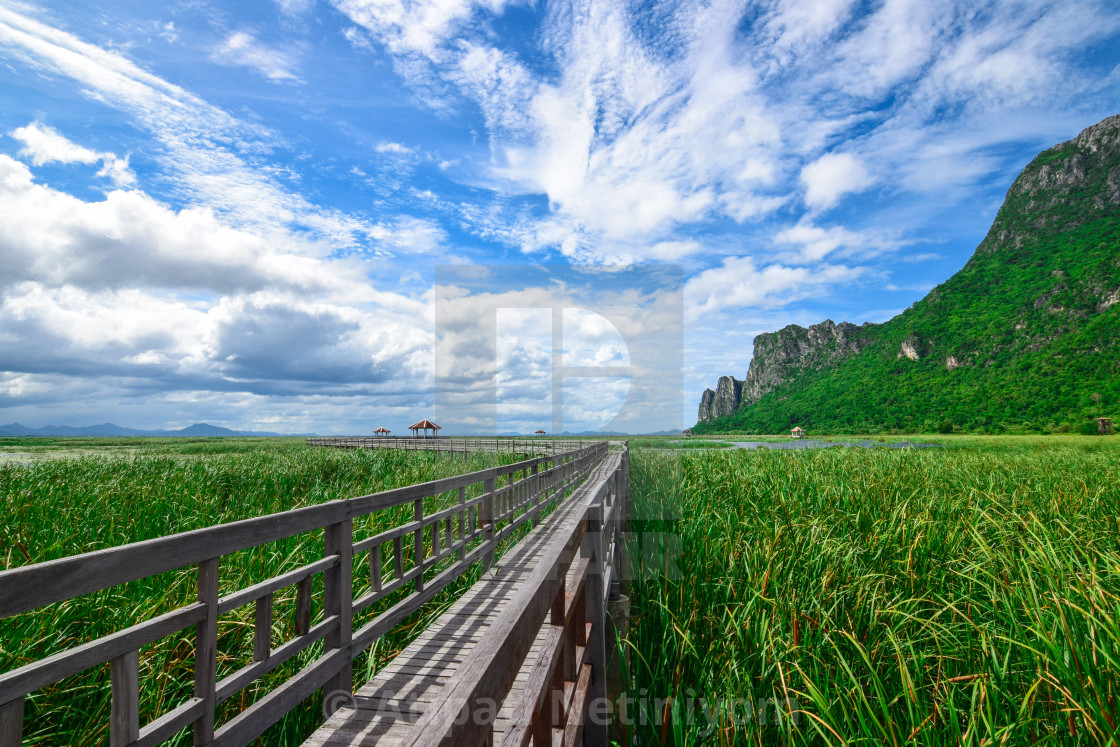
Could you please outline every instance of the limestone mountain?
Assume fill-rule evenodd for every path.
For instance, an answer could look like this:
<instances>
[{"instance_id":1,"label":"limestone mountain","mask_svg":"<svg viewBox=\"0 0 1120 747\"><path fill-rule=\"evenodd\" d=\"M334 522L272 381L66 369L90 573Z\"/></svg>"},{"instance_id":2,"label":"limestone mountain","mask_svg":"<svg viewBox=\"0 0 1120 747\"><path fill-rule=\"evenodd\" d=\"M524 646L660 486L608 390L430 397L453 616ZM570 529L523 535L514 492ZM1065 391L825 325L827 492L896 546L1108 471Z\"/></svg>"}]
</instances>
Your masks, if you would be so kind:
<instances>
[{"instance_id":1,"label":"limestone mountain","mask_svg":"<svg viewBox=\"0 0 1120 747\"><path fill-rule=\"evenodd\" d=\"M701 399L696 432L781 433L796 425L819 432L925 431L949 428L974 431L1078 429L1095 415L1120 415L1120 215L1120 116L1113 116L1039 155L1016 178L989 232L965 267L900 315L879 325L824 322L805 328L795 325L755 338L754 354L745 381L726 376Z\"/></svg>"}]
</instances>

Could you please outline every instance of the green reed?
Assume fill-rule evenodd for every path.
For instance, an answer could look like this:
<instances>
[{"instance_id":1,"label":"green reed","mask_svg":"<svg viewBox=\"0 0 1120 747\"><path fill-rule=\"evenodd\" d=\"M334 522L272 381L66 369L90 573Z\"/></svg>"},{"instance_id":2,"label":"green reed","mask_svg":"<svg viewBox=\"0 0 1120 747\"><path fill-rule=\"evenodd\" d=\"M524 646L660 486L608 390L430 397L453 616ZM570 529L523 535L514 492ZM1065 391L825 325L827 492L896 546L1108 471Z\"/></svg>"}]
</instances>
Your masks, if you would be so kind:
<instances>
[{"instance_id":1,"label":"green reed","mask_svg":"<svg viewBox=\"0 0 1120 747\"><path fill-rule=\"evenodd\" d=\"M630 666L633 728L640 744L1114 744L1120 707L1120 444L1107 439L974 440L949 449L840 449L672 454L636 451L632 459L633 514L642 521L629 546L637 577L627 588L632 601ZM664 536L679 537L679 552L664 553Z\"/></svg>"},{"instance_id":2,"label":"green reed","mask_svg":"<svg viewBox=\"0 0 1120 747\"><path fill-rule=\"evenodd\" d=\"M29 446L54 456L24 464L0 463L0 556L8 568L342 498L346 498L516 461L514 455L474 454L468 457L422 452L310 449L297 440L263 439L70 440L1 444L10 451L29 452ZM167 573L0 621L0 671L5 671L193 602L196 591L193 568ZM25 718L25 745L97 745L107 743L109 679L107 664L30 695ZM142 649L140 657L142 724L190 698L193 691L193 628ZM224 557L220 587L224 595L323 556L321 530ZM426 621L472 581L476 569L399 627L356 663L356 680L360 682L421 631ZM219 678L252 661L252 604L223 616L219 622ZM319 703L314 698L289 715L257 741L262 745L299 745L321 720ZM219 724L310 662L322 650L318 643L220 707ZM273 646L294 637L295 589L278 592L274 607ZM410 505L403 512L385 511L354 523L357 536L364 536L412 518ZM355 558L355 593L364 593L370 587L365 558ZM322 576L314 592L313 622L322 618ZM170 744L190 745L189 728ZM66 456L92 450L108 455Z\"/></svg>"}]
</instances>

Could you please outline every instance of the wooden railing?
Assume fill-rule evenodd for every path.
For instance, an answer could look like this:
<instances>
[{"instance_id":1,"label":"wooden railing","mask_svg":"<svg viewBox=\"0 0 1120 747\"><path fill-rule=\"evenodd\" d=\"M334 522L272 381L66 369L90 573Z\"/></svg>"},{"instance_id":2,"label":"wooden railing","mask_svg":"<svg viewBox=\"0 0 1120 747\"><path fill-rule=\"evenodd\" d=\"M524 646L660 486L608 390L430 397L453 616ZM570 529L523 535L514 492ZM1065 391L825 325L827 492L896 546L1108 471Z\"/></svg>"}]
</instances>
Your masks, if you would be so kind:
<instances>
[{"instance_id":1,"label":"wooden railing","mask_svg":"<svg viewBox=\"0 0 1120 747\"><path fill-rule=\"evenodd\" d=\"M376 449L381 448L408 450L437 451L455 453L488 452L492 453L503 452L527 454L546 454L575 450L585 446L587 442L546 438L496 438L420 437L350 437L313 437L306 440L309 446Z\"/></svg>"},{"instance_id":2,"label":"wooden railing","mask_svg":"<svg viewBox=\"0 0 1120 747\"><path fill-rule=\"evenodd\" d=\"M608 444L600 442L572 450L436 481L197 530L0 572L0 619L176 569L196 566L197 601L133 626L0 674L0 747L21 745L25 696L65 678L109 662L111 684L110 746L157 745L192 724L194 745L246 745L317 690L351 692L353 659L477 562L492 562L501 540L529 522L537 523L544 513L571 494L608 455ZM139 649L194 626L195 696L144 725L139 724ZM323 558L220 597L219 582L222 557L251 548L322 529ZM220 680L216 676L218 617L245 605L254 605L254 661ZM325 642L322 655L222 725L215 723L216 707L319 640ZM273 649L270 641L275 593L292 585L296 587L295 637ZM355 540L353 519L411 503L415 507L411 522ZM609 531L594 531L597 549L589 549L590 578L608 579L617 541ZM352 617L397 591L412 588L407 595L355 630ZM367 554L371 591L354 598L354 557ZM313 626L311 616L312 578L324 575L323 618ZM605 493L588 525L619 526ZM424 500L440 496L458 497L454 504L425 515ZM487 686L475 682L454 691L461 706ZM604 600L605 588L588 588L588 599ZM553 592L543 604L554 605L558 594ZM535 606L522 610L531 618Z\"/></svg>"},{"instance_id":3,"label":"wooden railing","mask_svg":"<svg viewBox=\"0 0 1120 747\"><path fill-rule=\"evenodd\" d=\"M594 701L605 702L605 638L606 602L611 595L612 578L616 583L628 484L628 449L624 448L593 480L584 511L570 533L543 558L492 627L499 633L478 644L400 745L404 747L435 747L439 745L493 745L493 722L462 716L480 712L483 700L504 702L521 667L513 665L523 661L546 616L550 627L540 655L514 708L510 726L499 746L555 745L553 729L562 732L561 745L579 745L586 729L585 745L607 745L607 726L604 720L588 721L589 705ZM566 576L575 562L574 588L566 588Z\"/></svg>"}]
</instances>

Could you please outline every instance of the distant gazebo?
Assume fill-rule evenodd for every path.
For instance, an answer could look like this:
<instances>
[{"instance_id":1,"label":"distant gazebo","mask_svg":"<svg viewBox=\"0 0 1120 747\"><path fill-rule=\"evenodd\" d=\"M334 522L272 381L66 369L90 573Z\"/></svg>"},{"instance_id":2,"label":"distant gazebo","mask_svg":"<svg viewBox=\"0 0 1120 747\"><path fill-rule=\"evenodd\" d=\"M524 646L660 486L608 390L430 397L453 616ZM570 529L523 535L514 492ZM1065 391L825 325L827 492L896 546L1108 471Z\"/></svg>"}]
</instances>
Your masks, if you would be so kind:
<instances>
[{"instance_id":1,"label":"distant gazebo","mask_svg":"<svg viewBox=\"0 0 1120 747\"><path fill-rule=\"evenodd\" d=\"M424 419L408 427L413 432L413 438L435 438L442 427L427 419ZM420 431L423 431L423 435L421 435Z\"/></svg>"},{"instance_id":2,"label":"distant gazebo","mask_svg":"<svg viewBox=\"0 0 1120 747\"><path fill-rule=\"evenodd\" d=\"M682 436L689 437L694 435L692 429L686 429L682 432Z\"/></svg>"},{"instance_id":3,"label":"distant gazebo","mask_svg":"<svg viewBox=\"0 0 1120 747\"><path fill-rule=\"evenodd\" d=\"M1098 433L1101 435L1112 435L1112 422L1111 418L1099 417L1094 419L1098 425Z\"/></svg>"},{"instance_id":4,"label":"distant gazebo","mask_svg":"<svg viewBox=\"0 0 1120 747\"><path fill-rule=\"evenodd\" d=\"M540 436L548 434L542 429L538 429L535 433L535 435Z\"/></svg>"},{"instance_id":5,"label":"distant gazebo","mask_svg":"<svg viewBox=\"0 0 1120 747\"><path fill-rule=\"evenodd\" d=\"M791 432L791 437L796 439L805 438L805 431L800 427L794 427Z\"/></svg>"},{"instance_id":6,"label":"distant gazebo","mask_svg":"<svg viewBox=\"0 0 1120 747\"><path fill-rule=\"evenodd\" d=\"M391 432L390 430L383 427L380 427L373 431L374 435L378 437L383 437L388 436Z\"/></svg>"}]
</instances>

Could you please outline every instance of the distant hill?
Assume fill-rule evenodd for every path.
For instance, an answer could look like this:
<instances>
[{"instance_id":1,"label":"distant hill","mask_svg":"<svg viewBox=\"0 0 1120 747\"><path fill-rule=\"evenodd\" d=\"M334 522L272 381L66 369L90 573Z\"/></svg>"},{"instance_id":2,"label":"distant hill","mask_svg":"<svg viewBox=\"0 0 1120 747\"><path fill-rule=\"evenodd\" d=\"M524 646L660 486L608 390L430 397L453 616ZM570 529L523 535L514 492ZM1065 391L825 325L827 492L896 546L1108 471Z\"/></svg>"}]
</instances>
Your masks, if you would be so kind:
<instances>
[{"instance_id":1,"label":"distant hill","mask_svg":"<svg viewBox=\"0 0 1120 747\"><path fill-rule=\"evenodd\" d=\"M123 427L110 423L82 427L49 425L41 428L33 428L17 423L0 426L0 436L17 437L267 437L290 436L310 437L317 434L284 434L272 432L238 431L203 423L196 424L177 430L143 430Z\"/></svg>"},{"instance_id":2,"label":"distant hill","mask_svg":"<svg viewBox=\"0 0 1120 747\"><path fill-rule=\"evenodd\" d=\"M1081 430L1093 416L1120 417L1120 117L1115 115L1037 156L1014 181L988 234L964 268L897 317L879 325L824 322L805 328L795 325L755 338L753 357L745 380L722 377L715 390L706 390L699 406L697 433L780 433L798 425L815 432L949 431Z\"/></svg>"}]
</instances>

